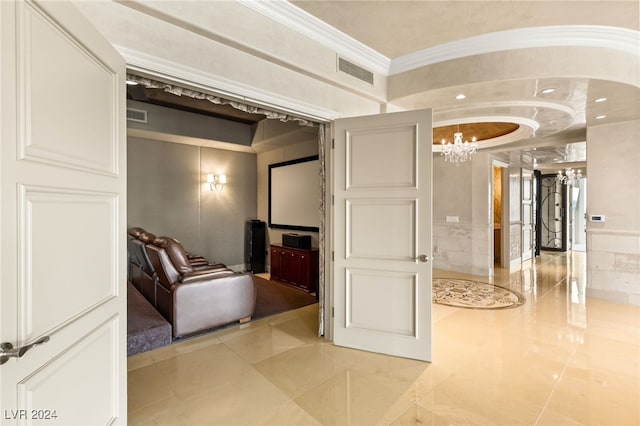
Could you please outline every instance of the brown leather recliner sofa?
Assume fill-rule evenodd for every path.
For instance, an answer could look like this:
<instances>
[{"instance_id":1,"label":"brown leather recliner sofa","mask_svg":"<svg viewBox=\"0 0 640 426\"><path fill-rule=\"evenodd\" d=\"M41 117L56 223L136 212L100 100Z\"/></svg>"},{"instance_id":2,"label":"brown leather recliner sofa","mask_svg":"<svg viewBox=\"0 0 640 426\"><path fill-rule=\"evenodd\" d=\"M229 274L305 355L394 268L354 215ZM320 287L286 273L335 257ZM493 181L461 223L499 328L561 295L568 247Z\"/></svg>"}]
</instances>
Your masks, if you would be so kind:
<instances>
[{"instance_id":1,"label":"brown leather recliner sofa","mask_svg":"<svg viewBox=\"0 0 640 426\"><path fill-rule=\"evenodd\" d=\"M155 240L156 236L140 228L131 228L129 231L128 250L129 260L129 280L145 297L152 305L155 305L155 297L157 276L147 254L146 245Z\"/></svg>"},{"instance_id":2,"label":"brown leather recliner sofa","mask_svg":"<svg viewBox=\"0 0 640 426\"><path fill-rule=\"evenodd\" d=\"M220 263L211 263L202 257L190 255L177 240L167 237L158 237L145 244L145 252L154 271L155 289L153 296L148 292L142 293L172 325L174 339L237 321L244 322L250 320L255 310L256 290L252 275L245 273L236 273Z\"/></svg>"}]
</instances>

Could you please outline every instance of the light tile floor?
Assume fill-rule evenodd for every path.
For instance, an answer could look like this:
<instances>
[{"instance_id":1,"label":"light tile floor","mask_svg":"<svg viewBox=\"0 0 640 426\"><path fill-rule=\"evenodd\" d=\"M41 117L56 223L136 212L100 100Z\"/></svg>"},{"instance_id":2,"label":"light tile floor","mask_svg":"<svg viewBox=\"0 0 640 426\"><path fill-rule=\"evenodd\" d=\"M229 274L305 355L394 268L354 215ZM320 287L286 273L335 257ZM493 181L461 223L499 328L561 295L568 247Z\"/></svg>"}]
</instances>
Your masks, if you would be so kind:
<instances>
[{"instance_id":1,"label":"light tile floor","mask_svg":"<svg viewBox=\"0 0 640 426\"><path fill-rule=\"evenodd\" d=\"M433 363L427 363L341 348L315 336L317 328L317 305L213 333L129 358L128 390L129 423L133 425L431 425L493 424L516 425L640 425L640 308L585 297L585 253L545 253L528 267L512 272L498 269L493 282L526 295L525 306L502 310L475 310L433 305ZM487 278L434 270L434 277L474 278L485 282Z\"/></svg>"}]
</instances>

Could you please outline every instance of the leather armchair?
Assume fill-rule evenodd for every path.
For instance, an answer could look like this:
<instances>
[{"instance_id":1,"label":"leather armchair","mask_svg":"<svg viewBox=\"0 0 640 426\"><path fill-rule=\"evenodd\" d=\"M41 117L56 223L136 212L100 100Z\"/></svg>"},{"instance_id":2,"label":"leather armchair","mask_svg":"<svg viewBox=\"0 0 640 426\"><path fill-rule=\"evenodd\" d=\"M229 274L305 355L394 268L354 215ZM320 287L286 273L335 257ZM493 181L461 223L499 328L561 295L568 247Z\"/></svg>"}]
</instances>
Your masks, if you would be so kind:
<instances>
[{"instance_id":1,"label":"leather armchair","mask_svg":"<svg viewBox=\"0 0 640 426\"><path fill-rule=\"evenodd\" d=\"M181 243L174 238L168 237L159 237L148 243L166 249L172 262L178 268L179 272L184 273L192 272L193 270L210 269L214 267L225 267L225 265L217 262L211 263L205 258L203 256L193 255L189 254Z\"/></svg>"},{"instance_id":2,"label":"leather armchair","mask_svg":"<svg viewBox=\"0 0 640 426\"><path fill-rule=\"evenodd\" d=\"M132 243L132 248L136 257L140 259L140 291L155 307L156 297L156 289L157 275L154 268L149 259L146 246L155 240L156 236L146 231L143 231L138 235L137 240Z\"/></svg>"},{"instance_id":3,"label":"leather armchair","mask_svg":"<svg viewBox=\"0 0 640 426\"><path fill-rule=\"evenodd\" d=\"M142 293L142 283L143 269L145 264L149 265L144 246L138 239L141 234L145 232L144 229L136 227L128 229L128 239L127 243L128 255L128 280Z\"/></svg>"},{"instance_id":4,"label":"leather armchair","mask_svg":"<svg viewBox=\"0 0 640 426\"><path fill-rule=\"evenodd\" d=\"M255 311L256 292L255 285L250 274L237 274L220 263L197 267L191 264L185 250L180 243L173 239L159 236L153 243L146 246L148 256L158 276L156 287L156 308L173 325L173 334L176 338L236 321L244 322L249 320Z\"/></svg>"},{"instance_id":5,"label":"leather armchair","mask_svg":"<svg viewBox=\"0 0 640 426\"><path fill-rule=\"evenodd\" d=\"M157 237L153 234L140 227L133 227L128 229L128 247L129 265L128 274L129 280L136 288L149 301L155 306L156 304L156 285L157 277L155 269L149 260L146 247L154 242ZM210 268L209 262L201 256L187 259L194 269L201 269ZM175 240L178 245L172 250L180 252L180 255L187 256L186 252L180 243ZM163 238L158 241L164 241Z\"/></svg>"}]
</instances>

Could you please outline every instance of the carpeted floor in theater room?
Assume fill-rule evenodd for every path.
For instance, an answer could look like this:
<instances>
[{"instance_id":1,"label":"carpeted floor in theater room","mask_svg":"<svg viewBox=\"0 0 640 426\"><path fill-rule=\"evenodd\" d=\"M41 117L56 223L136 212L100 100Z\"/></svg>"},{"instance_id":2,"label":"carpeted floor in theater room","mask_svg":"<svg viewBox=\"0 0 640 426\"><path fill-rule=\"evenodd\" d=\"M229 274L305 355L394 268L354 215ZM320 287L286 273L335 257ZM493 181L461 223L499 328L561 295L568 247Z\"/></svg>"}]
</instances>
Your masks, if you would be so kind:
<instances>
[{"instance_id":1,"label":"carpeted floor in theater room","mask_svg":"<svg viewBox=\"0 0 640 426\"><path fill-rule=\"evenodd\" d=\"M170 326L141 294L129 283L128 293L128 356L158 348L172 343ZM251 320L256 320L291 310L297 309L317 302L316 296L278 282L253 275L257 291L255 312ZM229 327L233 323L218 328Z\"/></svg>"},{"instance_id":2,"label":"carpeted floor in theater room","mask_svg":"<svg viewBox=\"0 0 640 426\"><path fill-rule=\"evenodd\" d=\"M254 275L253 277L257 290L256 308L252 320L262 318L309 305L317 302L316 296L275 281L268 280Z\"/></svg>"}]
</instances>

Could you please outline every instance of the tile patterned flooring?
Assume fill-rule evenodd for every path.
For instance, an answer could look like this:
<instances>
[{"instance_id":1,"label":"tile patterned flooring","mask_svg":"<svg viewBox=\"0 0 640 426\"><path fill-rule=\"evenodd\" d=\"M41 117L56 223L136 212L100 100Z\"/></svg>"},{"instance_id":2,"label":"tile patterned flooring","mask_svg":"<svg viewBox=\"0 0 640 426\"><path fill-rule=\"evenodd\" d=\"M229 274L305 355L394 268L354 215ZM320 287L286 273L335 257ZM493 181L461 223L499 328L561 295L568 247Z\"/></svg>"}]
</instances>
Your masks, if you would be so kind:
<instances>
[{"instance_id":1,"label":"tile patterned flooring","mask_svg":"<svg viewBox=\"0 0 640 426\"><path fill-rule=\"evenodd\" d=\"M585 297L585 253L545 253L530 266L517 271L497 270L493 282L526 296L523 307L501 310L471 310L433 304L433 364L341 348L315 336L317 325L317 305L213 333L129 358L128 391L130 425L376 425L636 425L640 424L640 308ZM487 278L436 270L433 277L469 278L487 282Z\"/></svg>"}]
</instances>

